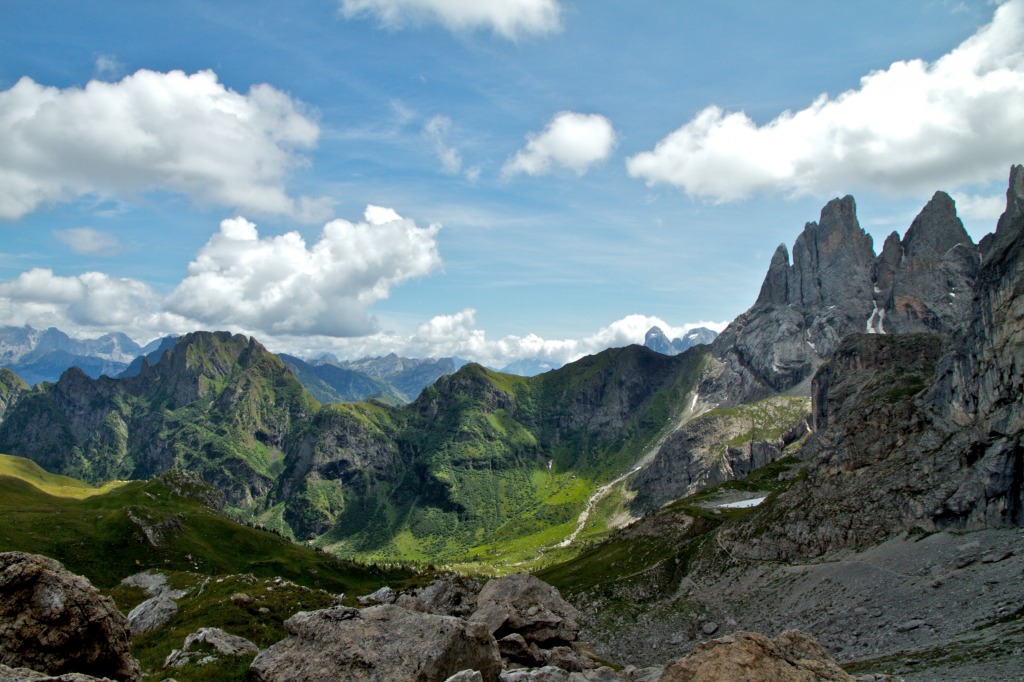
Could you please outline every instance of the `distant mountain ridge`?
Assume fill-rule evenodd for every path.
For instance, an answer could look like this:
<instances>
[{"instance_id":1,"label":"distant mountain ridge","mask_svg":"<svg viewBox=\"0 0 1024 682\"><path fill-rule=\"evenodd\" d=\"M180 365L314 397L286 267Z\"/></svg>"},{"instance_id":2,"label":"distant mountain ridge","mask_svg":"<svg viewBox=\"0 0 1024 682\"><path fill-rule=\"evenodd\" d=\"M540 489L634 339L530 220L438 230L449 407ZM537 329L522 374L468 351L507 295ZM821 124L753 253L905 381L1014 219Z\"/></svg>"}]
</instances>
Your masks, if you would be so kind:
<instances>
[{"instance_id":1,"label":"distant mountain ridge","mask_svg":"<svg viewBox=\"0 0 1024 682\"><path fill-rule=\"evenodd\" d=\"M703 344L710 344L719 335L714 331L705 327L697 327L686 332L682 338L676 338L669 340L667 336L658 326L653 326L646 333L643 345L657 352L667 355L676 355L683 352L696 345Z\"/></svg>"},{"instance_id":2,"label":"distant mountain ridge","mask_svg":"<svg viewBox=\"0 0 1024 682\"><path fill-rule=\"evenodd\" d=\"M159 340L142 347L123 333L117 332L109 333L95 339L75 339L58 329L37 330L30 327L0 326L0 366L11 369L30 385L45 381L56 381L68 367L77 366L94 379L101 375L115 376L123 372L136 357L152 351L159 344Z\"/></svg>"}]
</instances>

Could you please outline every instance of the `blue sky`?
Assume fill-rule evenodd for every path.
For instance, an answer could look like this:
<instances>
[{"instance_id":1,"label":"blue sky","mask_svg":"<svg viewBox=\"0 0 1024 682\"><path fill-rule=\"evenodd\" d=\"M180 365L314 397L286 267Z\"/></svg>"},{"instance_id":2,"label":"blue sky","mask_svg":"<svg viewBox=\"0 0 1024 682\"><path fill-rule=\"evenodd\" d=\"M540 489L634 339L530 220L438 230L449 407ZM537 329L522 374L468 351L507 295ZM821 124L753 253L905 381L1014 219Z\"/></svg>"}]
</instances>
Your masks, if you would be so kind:
<instances>
[{"instance_id":1,"label":"blue sky","mask_svg":"<svg viewBox=\"0 0 1024 682\"><path fill-rule=\"evenodd\" d=\"M676 335L697 324L723 325L752 304L776 245L789 244L829 198L853 193L861 222L878 244L894 229L902 234L936 189L950 191L974 240L992 230L1002 206L1009 165L1024 160L1024 0L865 2L625 2L621 0L342 0L275 2L4 1L0 15L0 314L10 325L55 326L84 337L118 329L143 342L167 333L216 328L251 333L275 351L355 357L393 351L412 356L453 354L499 366L527 356L564 361L614 345L638 342L653 323Z\"/></svg>"}]
</instances>

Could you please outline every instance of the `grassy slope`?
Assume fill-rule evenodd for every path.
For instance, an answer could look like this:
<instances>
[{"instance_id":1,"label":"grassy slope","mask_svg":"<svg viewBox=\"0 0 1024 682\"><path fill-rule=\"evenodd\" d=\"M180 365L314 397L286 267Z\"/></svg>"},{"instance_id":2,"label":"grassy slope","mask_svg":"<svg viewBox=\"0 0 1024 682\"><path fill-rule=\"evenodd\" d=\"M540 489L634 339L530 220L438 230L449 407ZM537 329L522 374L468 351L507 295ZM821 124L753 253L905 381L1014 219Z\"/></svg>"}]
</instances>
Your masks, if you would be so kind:
<instances>
[{"instance_id":1,"label":"grassy slope","mask_svg":"<svg viewBox=\"0 0 1024 682\"><path fill-rule=\"evenodd\" d=\"M146 569L192 571L209 575L251 573L259 577L281 576L307 586L337 592L367 593L382 585L409 578L409 572L373 569L342 561L291 542L277 535L237 524L199 502L176 494L157 479L125 484L109 491L78 499L76 488L70 496L47 493L33 484L32 466L8 464L14 458L4 457L5 466L0 476L0 551L23 551L42 554L61 560L67 568L90 579L96 586L111 587L127 576ZM153 546L130 515L153 525L164 524L163 539ZM46 476L42 484L56 491L52 480L63 481L63 477ZM28 481L18 471L29 471Z\"/></svg>"},{"instance_id":2,"label":"grassy slope","mask_svg":"<svg viewBox=\"0 0 1024 682\"><path fill-rule=\"evenodd\" d=\"M66 498L81 499L109 492L124 484L124 481L112 481L97 487L70 477L49 473L30 460L0 453L0 476L15 478L29 483L41 491L49 495Z\"/></svg>"}]
</instances>

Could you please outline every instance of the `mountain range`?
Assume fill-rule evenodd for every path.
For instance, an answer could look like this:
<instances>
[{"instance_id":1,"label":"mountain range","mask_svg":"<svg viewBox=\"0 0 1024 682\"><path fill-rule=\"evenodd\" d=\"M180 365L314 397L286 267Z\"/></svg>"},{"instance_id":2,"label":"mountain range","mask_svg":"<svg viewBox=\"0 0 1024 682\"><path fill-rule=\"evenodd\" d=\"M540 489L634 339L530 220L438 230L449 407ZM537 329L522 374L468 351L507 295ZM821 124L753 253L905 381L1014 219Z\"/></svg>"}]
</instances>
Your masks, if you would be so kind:
<instances>
[{"instance_id":1,"label":"mountain range","mask_svg":"<svg viewBox=\"0 0 1024 682\"><path fill-rule=\"evenodd\" d=\"M586 638L611 660L645 666L717 633L744 627L778 632L794 626L814 633L847 664L867 671L897 667L926 679L1011 679L1024 638L1018 581L1024 562L1019 531L1024 520L1024 166L1012 167L1005 210L993 234L974 245L947 194L936 192L902 237L890 234L878 255L860 226L853 197L831 200L788 248L777 249L755 303L713 340L672 356L641 346L611 349L533 377L515 376L470 363L438 378L407 405L373 401L320 404L283 361L252 339L222 331L182 335L155 361L143 357L134 376L93 378L71 368L56 382L31 388L11 370L0 370L0 451L29 458L49 470L93 482L122 478L145 479L176 469L191 470L223 494L232 516L345 557L406 562L456 562L463 570L534 569L577 605Z\"/></svg>"}]
</instances>

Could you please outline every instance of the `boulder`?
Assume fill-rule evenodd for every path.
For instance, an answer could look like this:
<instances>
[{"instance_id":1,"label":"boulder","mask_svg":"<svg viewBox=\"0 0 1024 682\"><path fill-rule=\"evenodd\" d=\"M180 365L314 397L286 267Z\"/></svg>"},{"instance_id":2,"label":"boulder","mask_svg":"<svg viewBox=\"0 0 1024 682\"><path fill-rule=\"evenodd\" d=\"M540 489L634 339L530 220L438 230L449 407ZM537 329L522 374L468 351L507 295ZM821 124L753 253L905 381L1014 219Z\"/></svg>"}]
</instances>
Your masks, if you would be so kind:
<instances>
[{"instance_id":1,"label":"boulder","mask_svg":"<svg viewBox=\"0 0 1024 682\"><path fill-rule=\"evenodd\" d=\"M53 675L73 672L122 680L139 680L141 675L139 664L130 654L131 633L126 618L117 609L112 600L101 595L85 578L70 573L57 561L41 556L18 552L0 553L0 663L13 667L26 667Z\"/></svg>"},{"instance_id":2,"label":"boulder","mask_svg":"<svg viewBox=\"0 0 1024 682\"><path fill-rule=\"evenodd\" d=\"M361 610L340 606L313 612L299 612L283 624L291 636L266 649L256 657L250 669L253 679L263 682L285 682L307 680L326 682L345 680L383 682L425 682L446 679L465 670L479 671L484 682L496 682L501 664L496 642L485 626L452 617L423 613L389 604L365 608Z\"/></svg>"},{"instance_id":3,"label":"boulder","mask_svg":"<svg viewBox=\"0 0 1024 682\"><path fill-rule=\"evenodd\" d=\"M659 682L716 682L720 680L735 682L853 682L853 678L841 669L817 642L807 634L790 630L773 639L758 633L742 632L695 645L688 656L672 661L666 666Z\"/></svg>"},{"instance_id":4,"label":"boulder","mask_svg":"<svg viewBox=\"0 0 1024 682\"><path fill-rule=\"evenodd\" d=\"M175 601L164 593L146 600L138 605L130 611L127 617L132 636L136 636L159 628L166 624L178 611L178 607Z\"/></svg>"},{"instance_id":5,"label":"boulder","mask_svg":"<svg viewBox=\"0 0 1024 682\"><path fill-rule=\"evenodd\" d=\"M0 682L111 682L109 678L98 678L80 673L66 673L55 676L42 673L26 668L13 668L0 664Z\"/></svg>"},{"instance_id":6,"label":"boulder","mask_svg":"<svg viewBox=\"0 0 1024 682\"><path fill-rule=\"evenodd\" d=\"M191 662L197 662L201 665L216 660L216 654L223 656L235 656L249 654L256 654L260 651L257 646L247 639L231 634L219 628L202 628L197 631L188 635L185 639L182 649L176 649L165 659L164 667L172 667L179 668ZM209 653L211 648L214 653Z\"/></svg>"},{"instance_id":7,"label":"boulder","mask_svg":"<svg viewBox=\"0 0 1024 682\"><path fill-rule=\"evenodd\" d=\"M443 577L416 591L415 596L424 606L428 612L440 615L446 615L467 618L477 609L477 597L481 590L481 584L476 579L453 575Z\"/></svg>"},{"instance_id":8,"label":"boulder","mask_svg":"<svg viewBox=\"0 0 1024 682\"><path fill-rule=\"evenodd\" d=\"M513 634L521 635L526 643L537 643L542 649L576 641L579 631L579 611L563 599L557 589L533 576L525 574L516 574L487 582L477 598L477 609L470 618L470 622L484 624L497 639Z\"/></svg>"}]
</instances>

